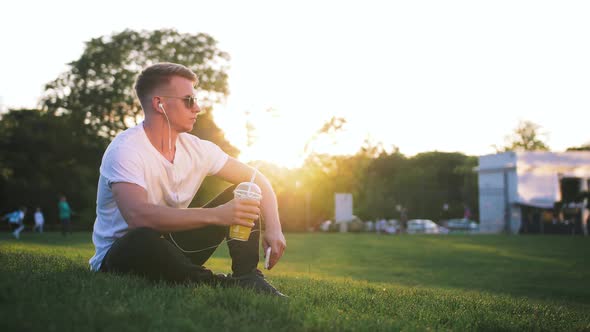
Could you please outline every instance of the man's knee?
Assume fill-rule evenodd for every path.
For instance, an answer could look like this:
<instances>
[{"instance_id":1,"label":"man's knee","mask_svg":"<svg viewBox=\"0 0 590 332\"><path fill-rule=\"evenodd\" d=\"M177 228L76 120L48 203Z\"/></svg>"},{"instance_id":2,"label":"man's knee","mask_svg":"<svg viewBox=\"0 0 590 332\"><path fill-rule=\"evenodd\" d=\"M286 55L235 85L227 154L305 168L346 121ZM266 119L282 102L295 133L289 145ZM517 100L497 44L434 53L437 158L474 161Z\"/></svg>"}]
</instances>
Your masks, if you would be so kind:
<instances>
[{"instance_id":1,"label":"man's knee","mask_svg":"<svg viewBox=\"0 0 590 332\"><path fill-rule=\"evenodd\" d=\"M102 270L106 271L127 272L130 270L135 270L138 266L146 264L154 254L158 247L158 241L161 241L159 232L153 229L146 227L130 229L125 235L114 242L104 259Z\"/></svg>"}]
</instances>

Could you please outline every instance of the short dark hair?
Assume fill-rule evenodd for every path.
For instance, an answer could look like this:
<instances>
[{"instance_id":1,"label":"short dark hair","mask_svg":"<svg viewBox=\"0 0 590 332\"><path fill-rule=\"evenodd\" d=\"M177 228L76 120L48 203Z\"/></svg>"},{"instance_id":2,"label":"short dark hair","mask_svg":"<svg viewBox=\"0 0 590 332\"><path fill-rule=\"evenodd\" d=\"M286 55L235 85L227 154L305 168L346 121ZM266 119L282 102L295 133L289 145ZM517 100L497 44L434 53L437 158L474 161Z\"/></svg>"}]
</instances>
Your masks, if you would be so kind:
<instances>
[{"instance_id":1,"label":"short dark hair","mask_svg":"<svg viewBox=\"0 0 590 332\"><path fill-rule=\"evenodd\" d=\"M137 97L144 108L149 103L146 99L153 91L157 87L163 84L168 84L173 76L178 76L183 77L192 81L198 84L198 79L195 73L185 66L180 64L165 62L159 63L147 67L139 74L135 83L135 89Z\"/></svg>"}]
</instances>

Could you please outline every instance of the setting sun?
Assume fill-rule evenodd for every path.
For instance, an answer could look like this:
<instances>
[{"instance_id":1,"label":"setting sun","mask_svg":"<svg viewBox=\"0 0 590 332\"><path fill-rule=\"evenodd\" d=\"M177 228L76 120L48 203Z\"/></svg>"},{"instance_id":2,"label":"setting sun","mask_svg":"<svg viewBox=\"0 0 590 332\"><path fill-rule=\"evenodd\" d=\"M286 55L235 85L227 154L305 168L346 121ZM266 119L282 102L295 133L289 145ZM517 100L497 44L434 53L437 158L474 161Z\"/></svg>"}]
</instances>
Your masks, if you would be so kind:
<instances>
[{"instance_id":1,"label":"setting sun","mask_svg":"<svg viewBox=\"0 0 590 332\"><path fill-rule=\"evenodd\" d=\"M214 112L215 120L225 132L225 136L232 144L240 149L239 159L246 162L258 160L267 161L283 167L292 168L299 167L310 153L325 153L333 155L346 154L353 154L358 150L366 137L366 133L350 131L346 125L340 130L332 134L317 135L317 131L321 128L322 124L330 119L330 113L318 114L312 119L302 115L306 112L293 112L280 111L269 107L260 109L260 111L246 111L242 112L231 110L227 107L218 105Z\"/></svg>"}]
</instances>

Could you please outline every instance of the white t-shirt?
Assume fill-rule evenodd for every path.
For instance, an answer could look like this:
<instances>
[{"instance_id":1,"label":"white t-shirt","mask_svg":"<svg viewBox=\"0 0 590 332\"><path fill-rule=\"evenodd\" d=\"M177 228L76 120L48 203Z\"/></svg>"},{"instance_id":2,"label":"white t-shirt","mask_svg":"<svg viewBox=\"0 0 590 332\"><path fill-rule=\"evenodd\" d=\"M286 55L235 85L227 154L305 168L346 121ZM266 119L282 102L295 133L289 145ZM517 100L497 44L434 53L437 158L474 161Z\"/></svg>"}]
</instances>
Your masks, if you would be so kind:
<instances>
[{"instance_id":1,"label":"white t-shirt","mask_svg":"<svg viewBox=\"0 0 590 332\"><path fill-rule=\"evenodd\" d=\"M35 224L38 225L43 225L44 223L44 217L42 213L43 212L37 211L34 215Z\"/></svg>"},{"instance_id":2,"label":"white t-shirt","mask_svg":"<svg viewBox=\"0 0 590 332\"><path fill-rule=\"evenodd\" d=\"M96 217L93 233L93 241L96 250L95 254L89 261L91 271L98 271L104 257L116 239L125 235L128 229L128 225L122 216L114 199L111 187L112 183L123 182L136 184L146 189L148 196L148 202L157 205L184 208L188 207L206 176L216 174L225 164L229 156L213 143L187 133L181 133L177 138L174 162L170 164L150 142L141 123L117 135L105 151L100 168L100 175L98 184Z\"/></svg>"}]
</instances>

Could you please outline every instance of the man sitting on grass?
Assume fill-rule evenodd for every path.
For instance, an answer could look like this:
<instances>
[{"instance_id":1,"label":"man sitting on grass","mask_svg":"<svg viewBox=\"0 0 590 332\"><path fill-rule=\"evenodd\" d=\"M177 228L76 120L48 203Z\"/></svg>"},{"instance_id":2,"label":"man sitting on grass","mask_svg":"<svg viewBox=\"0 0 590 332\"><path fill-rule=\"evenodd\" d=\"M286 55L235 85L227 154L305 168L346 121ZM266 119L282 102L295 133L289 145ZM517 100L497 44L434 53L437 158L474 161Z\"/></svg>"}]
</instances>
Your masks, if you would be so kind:
<instances>
[{"instance_id":1,"label":"man sitting on grass","mask_svg":"<svg viewBox=\"0 0 590 332\"><path fill-rule=\"evenodd\" d=\"M135 90L146 118L142 123L119 134L111 143L104 154L100 170L97 198L97 217L94 225L93 240L96 250L95 255L89 260L91 270L139 275L152 280L204 283L214 285L236 285L279 296L284 296L266 281L257 266L259 261L259 239L261 227L258 219L261 209L265 227L262 243L265 249L271 247L269 270L279 261L286 247L286 241L279 220L276 196L267 178L258 172L255 182L262 188L262 201L233 199L233 185L202 208L187 208L207 175L214 175L233 184L249 181L255 170L224 153L217 145L189 134L200 111L193 87L198 83L197 77L191 70L179 64L161 63L145 68L136 79ZM249 239L245 241L229 240L228 245L232 262L232 275L215 274L202 266L227 236L230 224L253 227Z\"/></svg>"}]
</instances>

